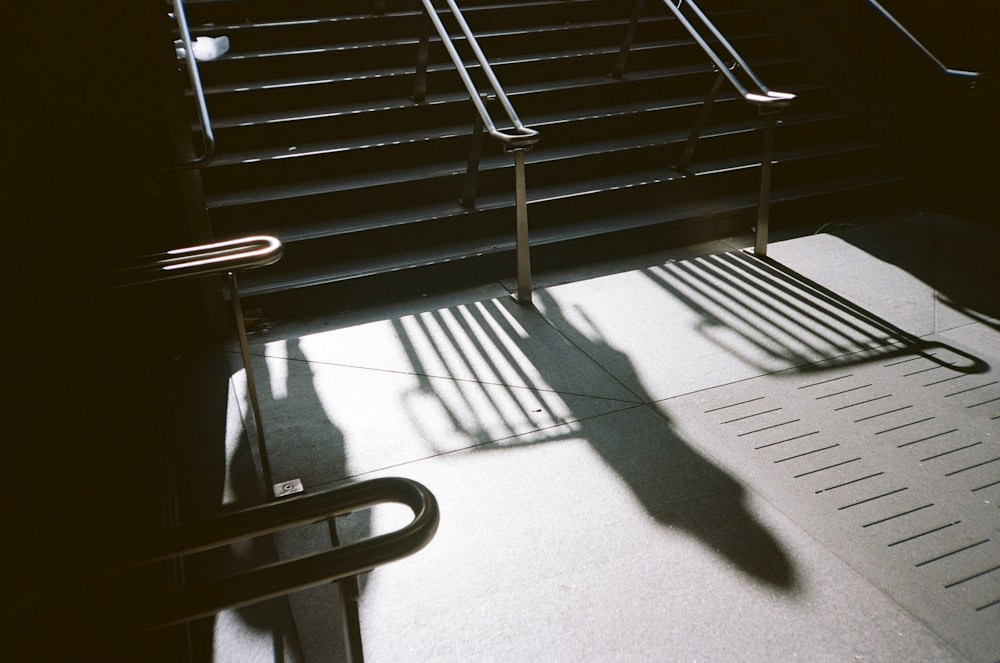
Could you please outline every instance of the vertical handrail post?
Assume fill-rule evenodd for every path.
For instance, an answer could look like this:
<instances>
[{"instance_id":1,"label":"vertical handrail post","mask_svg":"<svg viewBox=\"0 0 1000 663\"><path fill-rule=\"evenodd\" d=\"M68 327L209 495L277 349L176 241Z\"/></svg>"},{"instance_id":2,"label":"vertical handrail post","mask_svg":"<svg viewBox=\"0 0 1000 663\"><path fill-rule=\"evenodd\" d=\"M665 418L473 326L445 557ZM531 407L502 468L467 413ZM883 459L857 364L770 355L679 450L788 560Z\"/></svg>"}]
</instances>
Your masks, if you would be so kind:
<instances>
[{"instance_id":1,"label":"vertical handrail post","mask_svg":"<svg viewBox=\"0 0 1000 663\"><path fill-rule=\"evenodd\" d=\"M679 171L685 172L693 156L702 131L707 123L710 112L726 78L725 73L719 72L706 98L701 107L687 139L680 158L674 167Z\"/></svg>"},{"instance_id":2,"label":"vertical handrail post","mask_svg":"<svg viewBox=\"0 0 1000 663\"><path fill-rule=\"evenodd\" d=\"M767 253L771 180L772 172L773 140L774 130L777 123L777 112L763 112L765 123L763 129L763 143L761 163L760 189L757 219L755 231L754 255L761 257L765 257Z\"/></svg>"},{"instance_id":3,"label":"vertical handrail post","mask_svg":"<svg viewBox=\"0 0 1000 663\"><path fill-rule=\"evenodd\" d=\"M631 18L611 76L618 79L622 78L636 33L638 23L644 4L644 0L636 0Z\"/></svg>"},{"instance_id":4,"label":"vertical handrail post","mask_svg":"<svg viewBox=\"0 0 1000 663\"><path fill-rule=\"evenodd\" d=\"M479 167L481 159L484 129L484 122L479 112L475 112L467 169L461 196L460 203L467 208L474 208L477 192Z\"/></svg>"},{"instance_id":5,"label":"vertical handrail post","mask_svg":"<svg viewBox=\"0 0 1000 663\"><path fill-rule=\"evenodd\" d=\"M425 100L427 92L427 72L429 56L429 45L431 26L431 19L426 8L421 18L417 61L415 75L414 90L412 99L417 102L421 102Z\"/></svg>"},{"instance_id":6,"label":"vertical handrail post","mask_svg":"<svg viewBox=\"0 0 1000 663\"><path fill-rule=\"evenodd\" d=\"M346 656L348 663L363 663L364 659L359 610L360 586L358 576L354 575L345 578L336 582L342 609L342 623L344 630ZM342 544L337 527L336 518L328 518L327 521L332 548L340 548Z\"/></svg>"},{"instance_id":7,"label":"vertical handrail post","mask_svg":"<svg viewBox=\"0 0 1000 663\"><path fill-rule=\"evenodd\" d=\"M526 189L525 172L525 149L513 149L515 164L516 241L517 269L517 292L515 298L520 304L527 305L532 302L532 287Z\"/></svg>"},{"instance_id":8,"label":"vertical handrail post","mask_svg":"<svg viewBox=\"0 0 1000 663\"><path fill-rule=\"evenodd\" d=\"M434 5L434 0L421 0L427 20L424 28L433 27L440 38L442 46L454 65L457 73L479 115L481 123L476 123L462 196L463 203L474 203L476 192L481 148L478 144L482 133L488 133L501 143L506 153L513 153L515 162L516 251L517 259L517 293L512 296L521 303L531 303L531 284L526 191L524 172L525 152L540 140L538 132L524 125L519 118L455 0L447 0L448 10L444 15L452 18L463 35L465 44L472 53L490 88L485 95L480 91L470 75L469 67L458 52L454 42L442 20L442 14ZM414 99L421 100L426 93L426 49L422 35ZM502 130L497 127L485 102L494 100L510 123L511 129Z\"/></svg>"},{"instance_id":9,"label":"vertical handrail post","mask_svg":"<svg viewBox=\"0 0 1000 663\"><path fill-rule=\"evenodd\" d=\"M238 292L237 278L234 272L230 271L227 276L230 293L230 299L246 377L248 395L258 451L265 485L265 496L270 500L274 497L273 488L274 484L268 457L255 382L242 309Z\"/></svg>"}]
</instances>

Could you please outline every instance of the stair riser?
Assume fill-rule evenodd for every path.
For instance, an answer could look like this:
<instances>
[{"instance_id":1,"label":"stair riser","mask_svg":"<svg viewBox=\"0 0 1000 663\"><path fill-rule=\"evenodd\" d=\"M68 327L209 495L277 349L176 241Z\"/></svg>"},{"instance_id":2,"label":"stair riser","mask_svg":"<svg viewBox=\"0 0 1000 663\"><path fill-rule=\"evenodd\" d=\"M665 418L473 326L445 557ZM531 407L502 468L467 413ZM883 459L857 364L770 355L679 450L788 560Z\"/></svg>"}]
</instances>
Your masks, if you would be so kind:
<instances>
[{"instance_id":1,"label":"stair riser","mask_svg":"<svg viewBox=\"0 0 1000 663\"><path fill-rule=\"evenodd\" d=\"M547 244L532 239L532 265L537 272L633 254L638 246L645 252L664 248L688 245L753 232L757 209L751 205L741 209L721 212L709 216L693 217L682 222L636 227L624 227L616 232ZM241 292L249 306L261 306L271 311L287 302L290 295L301 292L308 302L331 302L334 307L344 300L345 295L357 291L361 282L356 276L364 262L344 251L339 261L329 254L300 262L299 272L309 272L311 288L301 291L290 268L282 273L263 274L264 270L248 273L241 283ZM807 223L814 226L829 220L886 209L898 203L901 187L898 182L891 181L843 190L835 190L803 199L784 201L776 199L770 209L772 231ZM496 250L438 261L428 258L424 267L405 266L400 274L403 282L392 281L391 270L366 268L374 287L381 283L392 292L399 291L404 283L416 289L417 294L443 268L447 269L446 286L490 280L513 281L516 267L513 251L513 236L508 232L508 241L498 243ZM323 284L345 284L328 291ZM268 293L274 293L279 297L273 300ZM283 267L280 262L271 269ZM323 272L323 279L315 276Z\"/></svg>"},{"instance_id":2,"label":"stair riser","mask_svg":"<svg viewBox=\"0 0 1000 663\"><path fill-rule=\"evenodd\" d=\"M262 80L309 75L330 75L340 72L373 70L412 65L416 60L419 41L418 23L412 21L388 30L379 23L364 40L359 32L361 25L346 26L347 34L341 34L331 26L314 28L321 31L315 43L303 42L302 28L288 30L288 36L281 40L281 35L258 35L247 29L230 35L230 56L202 64L204 78L210 83ZM492 61L528 56L540 52L546 43L554 43L582 51L597 48L620 47L625 34L625 24L619 21L598 24L560 22L550 26L531 27L530 23L517 29L492 32L474 28L479 45ZM662 16L649 19L640 24L636 44L691 39L673 17ZM720 17L720 27L734 35L745 34L752 31L741 14L727 14ZM429 60L432 64L449 62L447 52L435 33L430 43ZM457 31L453 35L458 53L470 54L464 39ZM258 51L270 54L262 57Z\"/></svg>"},{"instance_id":3,"label":"stair riser","mask_svg":"<svg viewBox=\"0 0 1000 663\"><path fill-rule=\"evenodd\" d=\"M421 17L414 4L393 0L385 17L371 16L367 2L322 3L306 0L189 0L189 15L216 23L196 28L195 34L229 34L232 46L229 56L201 64L210 110L218 125L219 160L202 173L215 233L219 238L260 232L278 235L286 243L283 261L243 281L246 294L460 261L472 265L510 258L514 247L514 163L489 137L484 140L476 209L459 205L474 111L458 76L439 43L432 43L426 102L411 101ZM585 244L601 247L625 236L695 241L726 232L744 232L752 223L758 196L762 140L756 109L736 99L727 85L712 112L687 176L672 170L698 109L716 76L708 59L661 2L649 1L622 81L610 78L633 3L620 0L545 0L517 2L462 0L466 15L524 123L541 130L541 143L526 156L531 240L543 263ZM702 0L724 31L772 88L805 91L775 133L774 220L789 212L809 214L809 199L833 210L837 201L884 191L883 165L874 150L851 140L851 124L823 110L823 97L801 83L811 76L789 60L775 57L780 49L752 12L732 11L735 0ZM302 19L298 25L250 26L248 20ZM480 90L486 85L481 70L469 70Z\"/></svg>"},{"instance_id":4,"label":"stair riser","mask_svg":"<svg viewBox=\"0 0 1000 663\"><path fill-rule=\"evenodd\" d=\"M338 0L334 3L329 0L299 0L292 2L285 0L186 0L185 5L187 17L192 24L200 24L206 22L237 24L255 22L267 22L309 19L329 15L332 10L341 15L361 15L371 13L375 4L374 0ZM412 7L412 0L386 0L386 9L390 12L406 11ZM478 2L481 0L463 0L463 2Z\"/></svg>"},{"instance_id":5,"label":"stair riser","mask_svg":"<svg viewBox=\"0 0 1000 663\"><path fill-rule=\"evenodd\" d=\"M755 195L759 182L758 167L682 178L668 168L674 154L667 148L651 148L632 155L631 170L644 172L631 180L648 184L614 189L597 187L591 193L541 201L546 192L541 183L560 170L560 164L549 164L550 171L529 165L526 171L532 228L544 234L546 228L645 210L670 210L674 205L695 204L700 200L712 201L744 191ZM381 231L358 232L363 226L353 218L378 212L382 215L381 225L394 227L397 233L413 208L424 204L452 202L452 213L464 214L457 203L463 181L461 175L424 180L418 183L403 183L374 188L368 191L352 190L300 199L241 206L213 211L213 222L220 236L234 235L241 231L268 230L287 240L296 236L303 220L325 218L325 233L332 237ZM850 152L784 161L775 164L773 174L775 188L800 185L829 176L858 175L876 171L881 165L867 152ZM474 211L475 216L497 214L513 220L512 165L480 179L482 196L493 192L506 203L500 211ZM488 235L487 227L477 222L461 231L473 237ZM437 228L440 221L410 224ZM596 179L593 172L578 174L584 178ZM386 202L394 200L395 212ZM309 242L323 242L317 236ZM621 181L630 181L625 172ZM662 175L657 171L663 163ZM557 232L569 232L564 227Z\"/></svg>"},{"instance_id":6,"label":"stair riser","mask_svg":"<svg viewBox=\"0 0 1000 663\"><path fill-rule=\"evenodd\" d=\"M251 55L241 57L240 52L250 51L247 43L231 38L233 56L205 63L202 67L204 78L210 84L221 84L233 81L252 81L311 75L333 75L339 73L414 66L417 58L419 43L418 33L414 31L388 43L375 45L331 40L320 43L311 51L307 49L265 56ZM604 47L621 42L624 27L616 25L599 28L582 28L562 27L557 35L549 31L520 32L493 37L479 36L477 42L492 61L537 53L539 39L556 39L581 49ZM432 64L450 63L448 52L436 36L429 42L428 61ZM456 36L453 41L459 53L469 53L465 40ZM271 50L277 50L280 45L269 42ZM676 38L683 36L675 28L672 35ZM296 49L301 49L303 44L296 44Z\"/></svg>"},{"instance_id":7,"label":"stair riser","mask_svg":"<svg viewBox=\"0 0 1000 663\"><path fill-rule=\"evenodd\" d=\"M426 103L418 103L403 99L391 104L387 101L380 107L376 104L362 116L359 112L339 111L332 108L324 115L283 122L259 122L242 126L216 128L216 137L222 151L237 151L261 148L298 146L304 143L348 141L355 143L360 136L369 135L379 137L410 131L431 134L439 127L471 126L475 111L466 94L457 93L450 100L438 94ZM510 94L511 100L521 119L530 126L543 121L548 125L548 117L555 114L585 113L588 108L603 109L611 97L619 104L638 104L654 108L662 106L670 100L687 97L687 105L702 102L711 84L711 75L708 70L683 76L633 81L618 81L605 77L596 78L589 84L562 90L544 90ZM788 80L787 63L761 67L759 73L768 80ZM725 105L721 100L732 99L733 93L727 91L720 99L719 108ZM543 128L545 143L549 143L548 129ZM716 119L717 111L713 111L712 120Z\"/></svg>"},{"instance_id":8,"label":"stair riser","mask_svg":"<svg viewBox=\"0 0 1000 663\"><path fill-rule=\"evenodd\" d=\"M651 224L685 209L687 219L717 215L727 206L720 202L729 196L744 195L755 204L760 182L760 167L753 167L740 170L702 175L680 179L665 169L664 176L672 179L634 187L597 191L591 194L550 201L539 201L529 206L529 216L533 236L543 242L574 233L573 228L590 222L613 226L615 217L647 215ZM855 174L860 175L877 169L867 153L850 152L774 164L772 185L775 192L784 187L794 187L822 181L833 175Z\"/></svg>"},{"instance_id":9,"label":"stair riser","mask_svg":"<svg viewBox=\"0 0 1000 663\"><path fill-rule=\"evenodd\" d=\"M279 22L286 21L307 20L331 16L372 16L376 4L375 0L296 0L292 2L288 0L186 0L185 8L190 24L197 25L209 22L217 25ZM631 10L631 4L616 2L609 0L574 0L572 12L577 15L589 12L611 12L615 15L625 12L627 17ZM566 14L568 3L561 0L540 0L533 2L517 2L516 11L548 11ZM514 3L503 3L496 0L461 0L460 6L464 12L503 9L511 10ZM386 15L411 12L420 5L416 0L384 0ZM739 2L711 0L700 4L706 11L731 10ZM647 14L658 10L657 2L651 1L646 9Z\"/></svg>"},{"instance_id":10,"label":"stair riser","mask_svg":"<svg viewBox=\"0 0 1000 663\"><path fill-rule=\"evenodd\" d=\"M424 283L421 270L454 263L464 277L455 282L470 283L465 278L481 271L483 262L492 263L495 270L488 278L514 280L516 267L512 234L507 233L506 237L480 251L458 251L450 257L407 254L404 245L393 246L398 252L385 251L386 259L382 267L364 259L366 244L344 243L329 250L313 247L315 255L296 255L273 268L268 280L261 279L261 274L248 274L241 283L241 292L247 298L278 289L283 292L305 285L313 286L339 282L357 283L358 279L404 270L408 284ZM618 231L573 239L563 239L557 244L532 244L532 263L537 271L611 258L620 253L634 252L639 245L646 252L668 247L688 245L715 239L752 233L757 210L746 208L720 213L716 216L695 216L683 222L635 227L624 227ZM813 226L849 214L877 210L892 205L898 194L896 185L887 184L853 190L833 192L810 199L775 203L771 209L771 231L803 223L804 218ZM419 234L407 238L412 243L420 240Z\"/></svg>"},{"instance_id":11,"label":"stair riser","mask_svg":"<svg viewBox=\"0 0 1000 663\"><path fill-rule=\"evenodd\" d=\"M419 33L422 14L414 10L377 16L369 13L330 15L329 11L312 20L296 23L270 23L251 25L242 20L226 26L215 20L213 25L202 27L190 20L193 35L227 33L234 48L242 52L273 50L415 38ZM631 11L631 7L602 0L579 0L571 3L561 2L534 3L510 9L502 6L474 7L463 7L463 14L473 31L519 30L541 25L552 25L593 21L628 21ZM449 31L455 30L455 24L447 14L441 14L442 20Z\"/></svg>"},{"instance_id":12,"label":"stair riser","mask_svg":"<svg viewBox=\"0 0 1000 663\"><path fill-rule=\"evenodd\" d=\"M466 167L471 141L471 125L450 136L401 144L386 144L326 154L213 167L202 172L205 186L217 195L263 187L326 179L333 183L344 178L356 179L370 173L372 187L381 180L379 173L388 169L414 168L413 178L420 182L426 181L426 174L443 171L462 172ZM587 151L588 145L600 140L622 141L623 135L632 135L634 147L670 142L666 164L674 163L688 134L696 108L677 108L631 116L598 118L565 122L561 125L545 127L548 140L529 156L529 163L537 158L541 162L531 168L541 180L535 183L551 184L590 173L627 176L644 158L641 150L623 151L619 154ZM752 130L716 138L718 124L735 121L750 128L758 125L752 110L743 104L732 102L715 107L714 119L717 124L707 126L695 156L702 161L753 153L761 143L759 133ZM816 144L845 136L845 123L826 122L819 124L790 123L777 131L779 144ZM492 187L489 163L498 162L499 147L492 138L484 135L482 149L485 160L480 178L480 190L485 193L507 190L506 176L498 190ZM575 158L546 163L547 156L556 154L556 148L574 148Z\"/></svg>"},{"instance_id":13,"label":"stair riser","mask_svg":"<svg viewBox=\"0 0 1000 663\"><path fill-rule=\"evenodd\" d=\"M415 60L413 65L396 70L386 70L376 76L311 78L309 84L277 85L268 88L250 87L236 91L227 91L206 85L207 103L214 117L244 116L249 110L255 113L288 112L341 103L375 103L386 100L403 100L413 96L415 81ZM520 88L539 89L568 78L605 77L614 69L617 51L613 50L551 59L492 63L492 69L507 91L514 91ZM632 80L664 68L685 66L704 71L710 71L710 64L698 47L692 44L686 46L641 48L633 51L630 57L626 78ZM466 90L451 64L429 70L426 84L428 98ZM760 40L749 39L742 43L749 59L756 56L755 44L761 44ZM482 78L478 68L474 67L469 70L475 79Z\"/></svg>"}]
</instances>

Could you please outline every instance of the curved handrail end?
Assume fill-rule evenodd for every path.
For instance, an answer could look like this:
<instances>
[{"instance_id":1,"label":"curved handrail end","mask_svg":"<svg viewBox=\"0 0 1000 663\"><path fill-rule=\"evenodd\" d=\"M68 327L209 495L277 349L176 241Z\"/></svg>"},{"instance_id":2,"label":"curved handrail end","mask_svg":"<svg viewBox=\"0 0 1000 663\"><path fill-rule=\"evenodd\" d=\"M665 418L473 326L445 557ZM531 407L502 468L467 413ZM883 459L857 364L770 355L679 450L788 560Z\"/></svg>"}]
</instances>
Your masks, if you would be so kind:
<instances>
[{"instance_id":1,"label":"curved handrail end","mask_svg":"<svg viewBox=\"0 0 1000 663\"><path fill-rule=\"evenodd\" d=\"M764 94L752 92L748 92L744 94L744 99L750 103L761 106L768 106L778 108L783 108L792 104L796 98L796 94L773 91L768 91Z\"/></svg>"},{"instance_id":2,"label":"curved handrail end","mask_svg":"<svg viewBox=\"0 0 1000 663\"><path fill-rule=\"evenodd\" d=\"M514 132L493 129L488 132L495 138L503 144L504 149L508 151L518 149L531 149L540 139L540 135L538 131L527 127L519 127L512 130Z\"/></svg>"}]
</instances>

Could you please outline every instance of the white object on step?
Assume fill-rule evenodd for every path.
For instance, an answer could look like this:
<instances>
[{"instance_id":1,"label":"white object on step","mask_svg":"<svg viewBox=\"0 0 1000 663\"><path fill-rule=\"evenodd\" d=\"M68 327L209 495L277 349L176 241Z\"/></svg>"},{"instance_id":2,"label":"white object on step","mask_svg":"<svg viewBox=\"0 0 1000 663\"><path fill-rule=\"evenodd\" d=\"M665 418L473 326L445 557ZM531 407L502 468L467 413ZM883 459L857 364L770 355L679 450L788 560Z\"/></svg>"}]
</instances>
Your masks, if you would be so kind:
<instances>
[{"instance_id":1,"label":"white object on step","mask_svg":"<svg viewBox=\"0 0 1000 663\"><path fill-rule=\"evenodd\" d=\"M199 36L192 43L192 49L196 60L200 61L213 60L225 54L229 49L230 45L228 36L223 35L218 37ZM175 44L178 59L184 59L186 55L182 40L176 40Z\"/></svg>"},{"instance_id":2,"label":"white object on step","mask_svg":"<svg viewBox=\"0 0 1000 663\"><path fill-rule=\"evenodd\" d=\"M200 61L211 60L215 59L225 54L229 49L230 45L228 36L223 35L218 37L209 37L201 36L196 39L192 45L195 58Z\"/></svg>"}]
</instances>

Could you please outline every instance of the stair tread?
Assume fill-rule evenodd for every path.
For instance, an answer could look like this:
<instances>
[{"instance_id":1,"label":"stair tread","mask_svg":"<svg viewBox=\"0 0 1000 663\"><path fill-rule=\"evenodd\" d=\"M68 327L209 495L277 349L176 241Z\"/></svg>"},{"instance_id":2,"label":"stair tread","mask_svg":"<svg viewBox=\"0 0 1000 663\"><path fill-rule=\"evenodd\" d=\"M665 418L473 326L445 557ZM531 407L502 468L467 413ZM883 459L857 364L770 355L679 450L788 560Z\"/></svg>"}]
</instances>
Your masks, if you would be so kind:
<instances>
[{"instance_id":1,"label":"stair tread","mask_svg":"<svg viewBox=\"0 0 1000 663\"><path fill-rule=\"evenodd\" d=\"M336 265L317 268L308 266L282 271L263 270L271 273L247 273L241 285L241 295L249 297L348 280L393 271L398 271L476 257L490 253L511 252L515 247L512 222L511 233L480 238L476 241L451 242L438 244L433 250L417 249L393 255L391 265L360 259L352 263L341 262ZM634 214L631 224L623 224L621 217L614 221L612 214L606 219L578 225L573 232L532 235L531 246L538 247L557 242L590 237L600 234L610 225L620 229L634 229L645 226L700 220L707 215L718 216L756 209L757 200L754 194L739 194L714 198L710 203L683 204L660 210L654 222L648 215ZM899 182L898 176L877 175L829 180L820 183L774 190L772 200L775 205L841 192L877 187ZM291 246L296 241L293 237L285 240Z\"/></svg>"},{"instance_id":2,"label":"stair tread","mask_svg":"<svg viewBox=\"0 0 1000 663\"><path fill-rule=\"evenodd\" d=\"M291 122L313 121L319 119L358 114L369 111L389 111L407 109L420 105L440 105L469 102L468 93L462 91L437 93L418 103L406 98L380 100L377 104L372 102L352 103L312 107L296 111L277 111L228 116L212 120L212 126L216 129L225 129ZM537 85L525 84L504 87L516 110L519 98L556 92L565 92L594 87L600 88L619 85L621 81L605 76L583 76L546 82L545 90L538 89ZM710 64L676 66L638 72L629 76L628 81L654 81L660 79L667 81L672 78L712 71ZM778 65L790 62L788 58L759 58L752 63L757 68ZM817 88L809 85L798 85L788 91L797 92Z\"/></svg>"},{"instance_id":3,"label":"stair tread","mask_svg":"<svg viewBox=\"0 0 1000 663\"><path fill-rule=\"evenodd\" d=\"M535 204L597 193L610 189L639 188L692 177L701 177L759 167L759 159L755 161L747 158L728 158L693 164L689 169L691 175L684 175L667 165L643 168L633 172L626 182L620 174L579 178L567 183L530 187L530 162L528 165L528 203ZM357 232L382 227L401 225L423 221L431 221L468 213L456 200L444 200L439 202L420 205L406 205L405 210L378 210L367 214L319 219L302 224L290 224L276 230L284 239L298 240ZM822 149L777 151L772 162L780 163L871 149L870 145L859 142L826 146ZM513 203L513 192L478 196L475 209L479 211L511 207ZM506 164L499 167L510 167Z\"/></svg>"},{"instance_id":4,"label":"stair tread","mask_svg":"<svg viewBox=\"0 0 1000 663\"><path fill-rule=\"evenodd\" d=\"M208 209L272 200L296 198L364 188L375 188L390 183L425 180L445 176L452 176L464 173L467 163L463 160L431 165L384 169L378 175L364 173L332 180L327 177L310 181L302 181L289 185L277 185L269 187L254 187L245 191L238 190L208 197ZM647 142L637 143L633 141L606 141L554 150L534 150L528 153L526 163L530 165L599 153L608 154L615 151L636 150L656 145L684 142L687 131L651 137ZM703 135L703 139L729 135L736 131L754 131L760 126L757 122L748 121L732 125L708 126ZM484 157L480 164L480 174L509 167L510 159L502 155ZM846 145L852 147L868 144L859 142ZM602 146L608 148L602 151L593 148ZM843 148L844 144L839 144L832 149ZM582 149L588 145L591 149Z\"/></svg>"},{"instance_id":5,"label":"stair tread","mask_svg":"<svg viewBox=\"0 0 1000 663\"><path fill-rule=\"evenodd\" d=\"M406 66L357 71L320 76L313 74L251 81L205 84L204 92L209 96L227 93L310 86L333 83L343 80L374 79L414 75L414 67ZM509 65L571 60L585 56L610 56L618 53L620 45L545 52L532 54L491 58L490 63L493 68ZM643 43L634 45L631 52L633 56L640 52L666 49L694 45L690 39L678 39ZM453 70L455 65L450 62L428 63L428 73ZM730 37L731 41L766 36L766 33L746 33ZM467 63L468 69L477 70L479 65ZM630 77L638 74L630 73Z\"/></svg>"},{"instance_id":6,"label":"stair tread","mask_svg":"<svg viewBox=\"0 0 1000 663\"><path fill-rule=\"evenodd\" d=\"M320 15L284 19L202 24L191 25L192 32L207 30L229 29L235 31L247 31L264 28L290 28L357 21L384 21L388 19L399 18L412 19L421 13L421 9L407 9L403 10L388 10L383 14L361 13L333 14L326 12ZM517 2L478 4L463 3L462 12L470 22L474 24L476 15L503 12L513 13L533 8L560 7L563 3L550 0L531 0ZM710 12L713 17L728 14L750 13L746 9L738 7L720 9ZM643 16L642 21L665 19L672 20L672 16L665 14L661 16L651 15ZM629 18L628 9L624 9L619 22L627 22ZM602 4L596 0L588 4L596 6ZM188 0L186 4L204 4ZM235 0L234 4L240 4L246 0ZM445 10L438 10L444 15ZM577 4L585 4L577 0Z\"/></svg>"},{"instance_id":7,"label":"stair tread","mask_svg":"<svg viewBox=\"0 0 1000 663\"><path fill-rule=\"evenodd\" d=\"M355 52L390 47L415 46L420 42L416 30L412 36L392 39L370 40L355 42L333 42L301 49L291 48L255 49L228 54L212 62L231 60L251 60L282 57L292 57L301 54ZM627 16L619 20L587 21L569 24L537 25L525 29L503 28L476 30L476 38L480 43L493 39L504 37L515 37L526 38L530 35L548 35L573 31L582 31L623 26L627 21ZM644 18L644 24L673 20L670 16ZM450 35L457 44L466 40L460 35ZM431 37L431 43L441 43L440 38L435 33ZM256 26L237 26L242 30ZM211 28L218 33L220 28Z\"/></svg>"},{"instance_id":8,"label":"stair tread","mask_svg":"<svg viewBox=\"0 0 1000 663\"><path fill-rule=\"evenodd\" d=\"M268 232L286 243L285 259L271 269L248 273L241 290L250 296L514 251L514 160L485 139L480 164L480 193L472 209L456 200L463 179L474 112L460 79L433 35L428 98L418 104L407 97L412 89L419 37L419 5L392 0L384 16L374 17L359 0L339 3L232 0L186 0L202 22L193 34L231 34L232 51L201 66L219 147L216 160L202 171L208 209L218 234ZM546 246L644 228L705 223L720 228L753 216L759 194L761 118L725 85L688 171L681 173L665 163L677 156L711 82L712 63L667 8L648 2L626 72L620 81L607 75L618 54L632 7L614 0L463 0L463 10L524 123L542 134L538 147L525 154L532 246ZM782 114L772 158L776 166L771 202L790 212L840 200L863 200L899 180L873 144L852 138L850 118L826 105L819 86L812 84L757 18L759 12L721 0L709 14L727 17L722 30L766 82L802 96ZM478 65L472 65L473 81L484 78ZM220 12L215 24L208 23L214 6Z\"/></svg>"},{"instance_id":9,"label":"stair tread","mask_svg":"<svg viewBox=\"0 0 1000 663\"><path fill-rule=\"evenodd\" d=\"M267 148L228 151L219 155L207 168L214 168L275 159L304 158L340 152L438 140L458 136L468 136L471 132L471 122L424 129L367 135L357 135L349 139L327 141L299 142L294 146L285 145ZM554 112L534 115L528 125L540 132L543 142L546 127L583 122L596 119L632 116L642 113L700 106L703 102L702 97L668 98L658 105L636 102L590 109L585 113L574 114L569 111ZM786 116L783 120L784 124L799 124L845 117L841 113L815 111ZM732 94L717 98L716 104L739 102L739 98ZM755 127L760 123L750 120L745 125ZM622 144L628 144L628 139L624 138ZM648 138L638 144L649 143ZM723 126L716 125L716 131Z\"/></svg>"}]
</instances>

